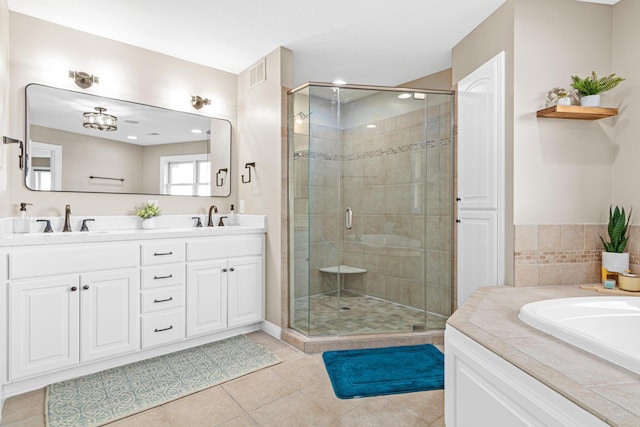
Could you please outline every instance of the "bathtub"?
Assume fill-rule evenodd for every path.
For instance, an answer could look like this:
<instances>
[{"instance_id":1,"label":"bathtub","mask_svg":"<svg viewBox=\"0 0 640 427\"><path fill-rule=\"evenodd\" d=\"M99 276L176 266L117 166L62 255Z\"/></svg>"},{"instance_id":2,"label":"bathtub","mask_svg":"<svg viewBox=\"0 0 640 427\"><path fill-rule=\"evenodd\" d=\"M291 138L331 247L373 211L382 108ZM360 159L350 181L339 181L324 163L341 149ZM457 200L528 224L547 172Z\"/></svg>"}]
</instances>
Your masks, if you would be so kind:
<instances>
[{"instance_id":1,"label":"bathtub","mask_svg":"<svg viewBox=\"0 0 640 427\"><path fill-rule=\"evenodd\" d=\"M604 296L602 297L582 297L546 300L530 303L521 307L519 317L524 322L533 327L602 358L640 374L640 297Z\"/></svg>"}]
</instances>

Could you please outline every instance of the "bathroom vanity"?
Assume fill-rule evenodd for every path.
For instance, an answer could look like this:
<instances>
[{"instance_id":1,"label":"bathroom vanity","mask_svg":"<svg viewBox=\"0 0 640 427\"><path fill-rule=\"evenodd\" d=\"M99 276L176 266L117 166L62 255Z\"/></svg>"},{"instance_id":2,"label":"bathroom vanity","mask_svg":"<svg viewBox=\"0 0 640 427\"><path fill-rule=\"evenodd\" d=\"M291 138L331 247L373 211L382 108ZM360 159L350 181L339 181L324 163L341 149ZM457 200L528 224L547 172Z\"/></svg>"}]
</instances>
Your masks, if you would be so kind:
<instances>
[{"instance_id":1,"label":"bathroom vanity","mask_svg":"<svg viewBox=\"0 0 640 427\"><path fill-rule=\"evenodd\" d=\"M2 398L42 387L51 383L199 345L259 329L264 317L264 234L266 230L266 218L256 215L249 225L232 227L172 228L149 230L107 230L83 232L13 235L0 239L0 275L3 288L1 303L4 315L0 337L7 352L2 357Z\"/></svg>"}]
</instances>

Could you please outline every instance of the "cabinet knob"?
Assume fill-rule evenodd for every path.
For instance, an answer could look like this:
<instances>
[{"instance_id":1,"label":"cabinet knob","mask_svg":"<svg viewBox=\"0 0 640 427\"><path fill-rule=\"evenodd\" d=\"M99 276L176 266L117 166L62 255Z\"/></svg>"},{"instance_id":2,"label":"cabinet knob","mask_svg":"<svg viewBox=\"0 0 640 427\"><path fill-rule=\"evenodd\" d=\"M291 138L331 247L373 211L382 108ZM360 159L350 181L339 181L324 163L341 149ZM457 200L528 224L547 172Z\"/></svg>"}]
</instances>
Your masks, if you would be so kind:
<instances>
[{"instance_id":1,"label":"cabinet knob","mask_svg":"<svg viewBox=\"0 0 640 427\"><path fill-rule=\"evenodd\" d=\"M229 269L231 272L235 271L235 269L236 268L232 267Z\"/></svg>"},{"instance_id":2,"label":"cabinet knob","mask_svg":"<svg viewBox=\"0 0 640 427\"><path fill-rule=\"evenodd\" d=\"M72 286L70 289L71 292L73 292L77 291L78 288L76 286Z\"/></svg>"},{"instance_id":3,"label":"cabinet knob","mask_svg":"<svg viewBox=\"0 0 640 427\"><path fill-rule=\"evenodd\" d=\"M83 285L83 290L88 290L89 289L89 285Z\"/></svg>"},{"instance_id":4,"label":"cabinet knob","mask_svg":"<svg viewBox=\"0 0 640 427\"><path fill-rule=\"evenodd\" d=\"M223 268L222 271L223 272L227 272L228 271L227 268Z\"/></svg>"}]
</instances>

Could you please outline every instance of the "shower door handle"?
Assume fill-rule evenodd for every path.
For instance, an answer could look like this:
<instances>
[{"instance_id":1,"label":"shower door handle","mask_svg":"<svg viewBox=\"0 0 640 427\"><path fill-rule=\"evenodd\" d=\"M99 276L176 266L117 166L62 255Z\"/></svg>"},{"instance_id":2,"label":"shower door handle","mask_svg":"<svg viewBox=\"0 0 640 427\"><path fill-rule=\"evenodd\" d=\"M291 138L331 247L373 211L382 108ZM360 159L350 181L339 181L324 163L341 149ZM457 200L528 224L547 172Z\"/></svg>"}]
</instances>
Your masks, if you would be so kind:
<instances>
[{"instance_id":1,"label":"shower door handle","mask_svg":"<svg viewBox=\"0 0 640 427\"><path fill-rule=\"evenodd\" d=\"M352 218L353 216L352 209L353 208L349 207L346 209L345 222L346 229L350 231L352 228Z\"/></svg>"}]
</instances>

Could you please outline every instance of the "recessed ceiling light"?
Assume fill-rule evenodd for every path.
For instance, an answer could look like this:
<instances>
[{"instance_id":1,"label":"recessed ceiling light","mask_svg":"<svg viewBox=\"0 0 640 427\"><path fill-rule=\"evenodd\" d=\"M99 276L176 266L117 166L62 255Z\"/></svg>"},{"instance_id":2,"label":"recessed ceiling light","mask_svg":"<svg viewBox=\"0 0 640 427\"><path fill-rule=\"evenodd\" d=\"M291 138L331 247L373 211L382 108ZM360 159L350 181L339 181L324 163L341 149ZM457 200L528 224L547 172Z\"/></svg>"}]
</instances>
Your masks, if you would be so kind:
<instances>
[{"instance_id":1,"label":"recessed ceiling light","mask_svg":"<svg viewBox=\"0 0 640 427\"><path fill-rule=\"evenodd\" d=\"M335 80L331 83L333 84L338 85L345 85L347 81L341 80L337 79L339 80Z\"/></svg>"},{"instance_id":2,"label":"recessed ceiling light","mask_svg":"<svg viewBox=\"0 0 640 427\"><path fill-rule=\"evenodd\" d=\"M373 129L377 127L375 124L370 124L366 125L366 128Z\"/></svg>"},{"instance_id":3,"label":"recessed ceiling light","mask_svg":"<svg viewBox=\"0 0 640 427\"><path fill-rule=\"evenodd\" d=\"M202 130L198 129L192 129L191 132L197 134L201 134L202 132Z\"/></svg>"},{"instance_id":4,"label":"recessed ceiling light","mask_svg":"<svg viewBox=\"0 0 640 427\"><path fill-rule=\"evenodd\" d=\"M127 136L127 139L133 140L137 140L138 139L137 136L135 136L129 135L131 136Z\"/></svg>"},{"instance_id":5,"label":"recessed ceiling light","mask_svg":"<svg viewBox=\"0 0 640 427\"><path fill-rule=\"evenodd\" d=\"M411 94L409 93L403 93L397 96L399 97L397 98L402 99L407 99L411 97Z\"/></svg>"}]
</instances>

